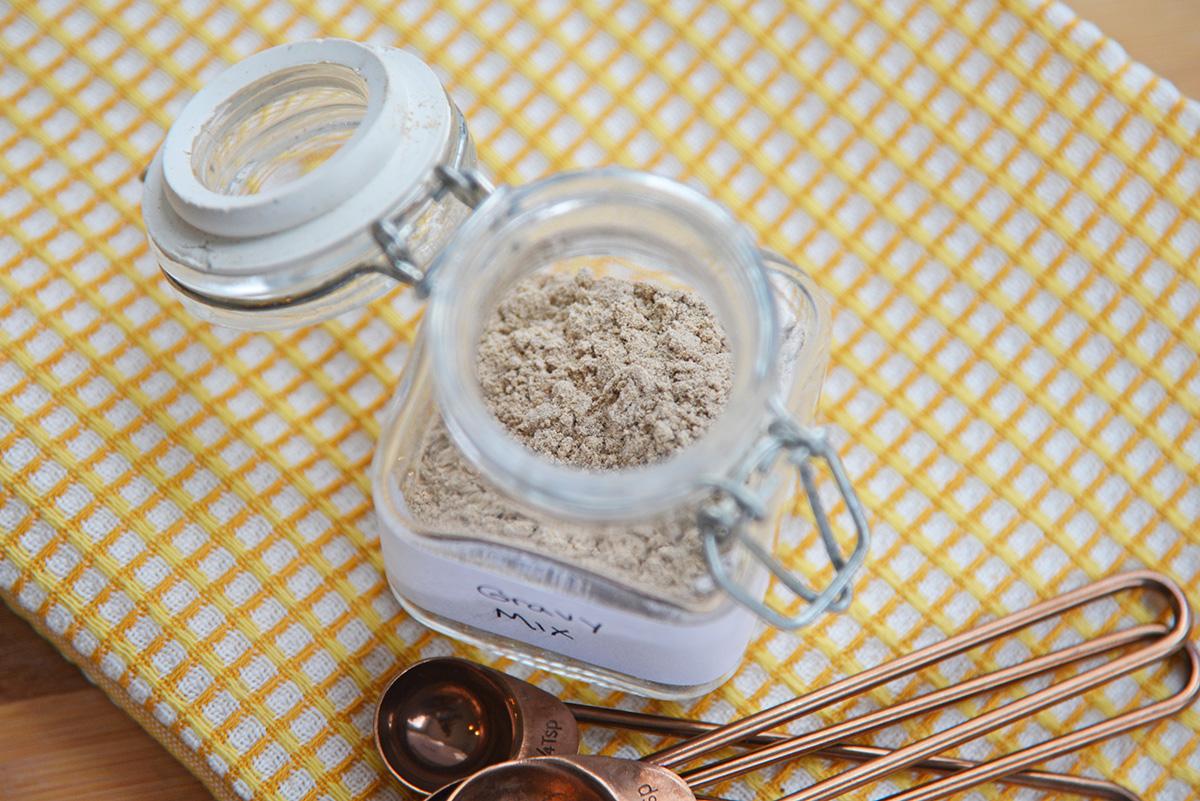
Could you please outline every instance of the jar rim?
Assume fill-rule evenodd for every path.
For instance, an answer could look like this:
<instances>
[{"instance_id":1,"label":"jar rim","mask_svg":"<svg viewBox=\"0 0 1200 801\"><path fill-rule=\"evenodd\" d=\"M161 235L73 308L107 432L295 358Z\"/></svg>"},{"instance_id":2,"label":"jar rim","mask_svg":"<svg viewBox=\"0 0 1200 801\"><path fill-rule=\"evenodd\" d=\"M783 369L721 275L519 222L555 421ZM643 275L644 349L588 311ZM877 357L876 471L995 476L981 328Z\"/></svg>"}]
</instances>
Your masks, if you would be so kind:
<instances>
[{"instance_id":1,"label":"jar rim","mask_svg":"<svg viewBox=\"0 0 1200 801\"><path fill-rule=\"evenodd\" d=\"M773 392L778 334L772 291L762 257L745 229L723 205L685 184L643 171L612 167L564 173L517 187L501 187L476 209L432 266L431 295L426 318L435 392L445 424L460 451L488 480L515 499L558 517L613 522L662 514L710 490L714 484L734 472L765 427ZM461 319L478 311L462 300L470 281L486 276L491 255L521 223L514 216L519 208L530 219L545 220L556 208L598 201L605 194L636 202L666 204L681 223L712 244L722 256L722 268L738 281L747 305L745 323L753 354L752 362L736 370L725 409L699 438L665 459L637 467L603 470L586 469L555 462L522 445L487 408L473 362L478 343L469 341Z\"/></svg>"}]
</instances>

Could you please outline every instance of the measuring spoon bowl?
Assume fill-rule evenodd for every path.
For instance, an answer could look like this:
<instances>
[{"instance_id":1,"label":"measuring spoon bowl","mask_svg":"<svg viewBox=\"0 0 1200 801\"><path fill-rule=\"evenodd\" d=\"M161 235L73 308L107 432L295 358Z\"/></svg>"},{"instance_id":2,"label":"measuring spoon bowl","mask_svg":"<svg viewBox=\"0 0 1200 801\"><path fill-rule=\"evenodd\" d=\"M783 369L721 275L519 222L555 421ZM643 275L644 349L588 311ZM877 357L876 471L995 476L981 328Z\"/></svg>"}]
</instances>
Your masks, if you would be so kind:
<instances>
[{"instance_id":1,"label":"measuring spoon bowl","mask_svg":"<svg viewBox=\"0 0 1200 801\"><path fill-rule=\"evenodd\" d=\"M376 710L374 730L377 747L389 771L406 787L429 795L490 765L523 758L577 752L580 735L575 719L562 701L532 685L486 666L458 658L434 658L413 664L399 673L384 690Z\"/></svg>"}]
</instances>

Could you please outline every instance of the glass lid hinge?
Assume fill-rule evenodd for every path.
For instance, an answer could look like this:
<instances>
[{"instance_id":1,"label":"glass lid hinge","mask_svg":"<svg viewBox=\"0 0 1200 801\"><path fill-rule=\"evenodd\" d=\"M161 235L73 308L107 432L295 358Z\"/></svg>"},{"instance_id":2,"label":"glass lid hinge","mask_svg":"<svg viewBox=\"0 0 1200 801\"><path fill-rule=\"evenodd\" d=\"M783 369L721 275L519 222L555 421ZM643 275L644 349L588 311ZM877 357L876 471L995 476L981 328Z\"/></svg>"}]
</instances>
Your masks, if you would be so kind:
<instances>
[{"instance_id":1,"label":"glass lid hinge","mask_svg":"<svg viewBox=\"0 0 1200 801\"><path fill-rule=\"evenodd\" d=\"M462 170L453 166L440 165L434 170L441 183L440 187L434 192L434 198L439 201L447 191L455 195L459 200L472 209L480 205L494 190L494 186L480 171L473 169Z\"/></svg>"},{"instance_id":2,"label":"glass lid hinge","mask_svg":"<svg viewBox=\"0 0 1200 801\"><path fill-rule=\"evenodd\" d=\"M388 264L379 271L399 282L413 286L421 298L428 297L430 270L423 271L415 262L407 243L413 235L412 223L404 221L403 215L399 222L387 219L378 220L370 227L373 237L385 256ZM440 165L434 170L439 183L432 193L432 200L439 201L449 192L472 210L482 203L494 190L493 185L476 169L461 170L452 166Z\"/></svg>"},{"instance_id":3,"label":"glass lid hinge","mask_svg":"<svg viewBox=\"0 0 1200 801\"><path fill-rule=\"evenodd\" d=\"M406 243L412 234L412 227L410 223L399 225L391 220L381 219L373 223L371 229L372 235L386 258L386 264L380 271L398 282L414 286L421 297L427 296L426 274L414 263L412 254Z\"/></svg>"}]
</instances>

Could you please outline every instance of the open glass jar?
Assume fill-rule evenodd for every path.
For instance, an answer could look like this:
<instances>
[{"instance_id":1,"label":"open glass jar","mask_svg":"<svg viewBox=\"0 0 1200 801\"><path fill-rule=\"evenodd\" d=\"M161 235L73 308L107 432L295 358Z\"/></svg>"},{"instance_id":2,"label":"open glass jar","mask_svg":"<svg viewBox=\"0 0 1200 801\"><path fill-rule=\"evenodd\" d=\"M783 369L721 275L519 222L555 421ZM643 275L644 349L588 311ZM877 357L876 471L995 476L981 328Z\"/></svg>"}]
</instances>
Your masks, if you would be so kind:
<instances>
[{"instance_id":1,"label":"open glass jar","mask_svg":"<svg viewBox=\"0 0 1200 801\"><path fill-rule=\"evenodd\" d=\"M850 602L850 578L866 556L866 518L832 448L806 425L815 410L828 358L828 313L807 276L778 256L761 251L724 207L685 185L644 172L611 168L556 175L528 185L494 189L474 170L475 152L463 120L427 66L406 53L338 40L323 40L273 48L236 65L196 95L169 133L147 176L143 213L158 262L188 307L204 319L244 328L274 328L322 320L404 281L431 299L378 443L371 475L387 578L398 600L413 616L434 629L555 671L659 697L687 697L709 690L737 669L757 619L791 629ZM582 270L698 294L723 327L733 371L725 408L696 441L662 460L631 468L588 470L551 460L519 443L486 407L476 364L483 328L507 293L530 275ZM820 592L769 556L795 466L834 573ZM848 555L837 544L819 498L813 460L825 460L855 526L855 542ZM452 479L468 488L473 511L431 514L415 501ZM803 604L790 616L762 602L772 572Z\"/></svg>"}]
</instances>

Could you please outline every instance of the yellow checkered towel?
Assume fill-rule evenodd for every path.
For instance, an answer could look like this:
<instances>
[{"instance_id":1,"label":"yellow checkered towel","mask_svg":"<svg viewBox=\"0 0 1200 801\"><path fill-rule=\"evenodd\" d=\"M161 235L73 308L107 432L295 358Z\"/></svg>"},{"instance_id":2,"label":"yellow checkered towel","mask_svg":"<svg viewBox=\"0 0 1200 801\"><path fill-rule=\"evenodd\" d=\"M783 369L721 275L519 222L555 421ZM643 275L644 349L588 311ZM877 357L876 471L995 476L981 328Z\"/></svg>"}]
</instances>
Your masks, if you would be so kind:
<instances>
[{"instance_id":1,"label":"yellow checkered towel","mask_svg":"<svg viewBox=\"0 0 1200 801\"><path fill-rule=\"evenodd\" d=\"M852 610L794 634L762 629L737 677L695 704L646 703L535 672L541 686L578 699L729 719L1104 574L1142 563L1171 574L1200 603L1200 322L1200 110L1061 5L1002 0L584 1L580 2L243 0L0 0L0 594L199 775L220 799L366 799L404 796L383 774L369 737L374 698L393 670L420 657L466 650L405 618L384 583L366 472L382 411L409 352L415 302L401 292L323 325L279 334L247 334L200 325L171 297L144 242L138 174L187 98L225 65L271 44L327 34L410 48L436 67L471 124L485 165L501 182L524 182L557 170L614 162L654 170L700 185L756 228L763 243L806 265L834 303L833 361L821 409L872 517L876 541ZM1200 799L1200 717L1193 711L1054 766L1119 780L1150 799ZM1051 711L964 752L977 759L1143 702L1171 683L1169 667ZM1024 648L1113 627L1133 611L1115 604L873 693L862 704L879 705L1019 655ZM773 798L831 769L813 761L747 778L718 790L733 798ZM591 731L584 745L610 755L649 747L650 740ZM811 541L786 543L783 559L808 571ZM878 739L893 746L938 719Z\"/></svg>"}]
</instances>

